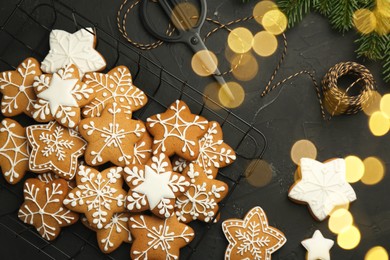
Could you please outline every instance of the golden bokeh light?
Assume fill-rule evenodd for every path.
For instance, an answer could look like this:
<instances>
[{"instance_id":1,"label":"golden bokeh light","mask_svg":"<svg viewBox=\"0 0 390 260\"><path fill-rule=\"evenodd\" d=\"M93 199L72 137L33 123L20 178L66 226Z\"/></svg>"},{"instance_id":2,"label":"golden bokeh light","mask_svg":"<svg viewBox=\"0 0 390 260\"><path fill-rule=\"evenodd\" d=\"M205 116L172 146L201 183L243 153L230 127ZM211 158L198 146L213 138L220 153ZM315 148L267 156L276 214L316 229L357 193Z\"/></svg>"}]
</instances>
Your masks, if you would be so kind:
<instances>
[{"instance_id":1,"label":"golden bokeh light","mask_svg":"<svg viewBox=\"0 0 390 260\"><path fill-rule=\"evenodd\" d=\"M375 30L377 23L376 21L376 17L374 13L367 9L359 9L354 12L353 19L354 24L356 28L360 33L365 34L371 33L371 32Z\"/></svg>"},{"instance_id":2,"label":"golden bokeh light","mask_svg":"<svg viewBox=\"0 0 390 260\"><path fill-rule=\"evenodd\" d=\"M343 208L339 208L331 213L330 216L328 224L329 228L332 232L336 234L340 233L344 230L348 229L353 223L353 217L352 215L347 209Z\"/></svg>"},{"instance_id":3,"label":"golden bokeh light","mask_svg":"<svg viewBox=\"0 0 390 260\"><path fill-rule=\"evenodd\" d=\"M376 2L377 10L384 16L390 18L390 1L388 0L376 0Z\"/></svg>"},{"instance_id":4,"label":"golden bokeh light","mask_svg":"<svg viewBox=\"0 0 390 260\"><path fill-rule=\"evenodd\" d=\"M241 85L236 82L228 82L227 84L221 87L220 88L218 92L218 99L221 105L228 108L235 108L241 105L243 102L245 98L245 92ZM234 99L233 99L228 95L229 91L231 92L234 97Z\"/></svg>"},{"instance_id":5,"label":"golden bokeh light","mask_svg":"<svg viewBox=\"0 0 390 260\"><path fill-rule=\"evenodd\" d=\"M366 253L364 260L388 260L389 258L388 254L386 250L386 249L381 246L376 246L372 248Z\"/></svg>"},{"instance_id":6,"label":"golden bokeh light","mask_svg":"<svg viewBox=\"0 0 390 260\"><path fill-rule=\"evenodd\" d=\"M208 50L201 50L194 54L191 61L191 65L194 72L200 76L208 76L214 73L217 68L218 64L218 61L216 55L212 52Z\"/></svg>"},{"instance_id":7,"label":"golden bokeh light","mask_svg":"<svg viewBox=\"0 0 390 260\"><path fill-rule=\"evenodd\" d=\"M240 55L238 55L233 59L231 63L232 73L234 77L238 80L243 81L249 81L253 79L257 74L258 72L259 66L257 61L250 52Z\"/></svg>"},{"instance_id":8,"label":"golden bokeh light","mask_svg":"<svg viewBox=\"0 0 390 260\"><path fill-rule=\"evenodd\" d=\"M380 110L380 104L382 96L376 91L370 91L369 93L371 101L371 102L364 103L367 104L363 106L363 111L366 115L370 116L371 115L375 112Z\"/></svg>"},{"instance_id":9,"label":"golden bokeh light","mask_svg":"<svg viewBox=\"0 0 390 260\"><path fill-rule=\"evenodd\" d=\"M214 110L218 110L222 108L222 106L219 102L218 93L221 87L220 87L219 83L215 82L213 82L208 85L205 88L203 92L203 99L206 106L210 109Z\"/></svg>"},{"instance_id":10,"label":"golden bokeh light","mask_svg":"<svg viewBox=\"0 0 390 260\"><path fill-rule=\"evenodd\" d=\"M266 31L270 32L271 34L278 35L282 33L286 30L287 26L287 18L284 13L283 13L279 10L272 10L263 15L262 24Z\"/></svg>"},{"instance_id":11,"label":"golden bokeh light","mask_svg":"<svg viewBox=\"0 0 390 260\"><path fill-rule=\"evenodd\" d=\"M360 232L358 228L354 226L351 226L347 228L342 230L338 235L337 238L337 242L340 247L346 250L350 250L356 247L357 247L360 242L361 238L361 236Z\"/></svg>"},{"instance_id":12,"label":"golden bokeh light","mask_svg":"<svg viewBox=\"0 0 390 260\"><path fill-rule=\"evenodd\" d=\"M362 162L364 163L365 171L363 177L361 178L361 182L367 185L374 185L380 182L383 178L385 174L385 167L382 161L375 157L368 157Z\"/></svg>"},{"instance_id":13,"label":"golden bokeh light","mask_svg":"<svg viewBox=\"0 0 390 260\"><path fill-rule=\"evenodd\" d=\"M386 134L389 130L390 126L390 122L389 119L386 114L380 111L376 111L378 112L374 112L370 117L369 122L369 127L371 131L374 136L382 136Z\"/></svg>"},{"instance_id":14,"label":"golden bokeh light","mask_svg":"<svg viewBox=\"0 0 390 260\"><path fill-rule=\"evenodd\" d=\"M276 49L277 51L278 43L277 38L272 34L267 31L261 31L254 36L253 46L253 50L260 56L267 57L275 53Z\"/></svg>"},{"instance_id":15,"label":"golden bokeh light","mask_svg":"<svg viewBox=\"0 0 390 260\"><path fill-rule=\"evenodd\" d=\"M390 94L386 94L381 98L380 103L380 109L389 119L390 117Z\"/></svg>"},{"instance_id":16,"label":"golden bokeh light","mask_svg":"<svg viewBox=\"0 0 390 260\"><path fill-rule=\"evenodd\" d=\"M242 26L231 31L228 36L228 44L231 50L237 53L245 53L249 51L252 47L253 43L253 37L252 32Z\"/></svg>"},{"instance_id":17,"label":"golden bokeh light","mask_svg":"<svg viewBox=\"0 0 390 260\"><path fill-rule=\"evenodd\" d=\"M388 35L386 34L390 33L390 15L389 17L390 11L390 1L388 1L387 4L387 6L383 8L377 7L373 12L376 18L376 26L375 31L380 35Z\"/></svg>"},{"instance_id":18,"label":"golden bokeh light","mask_svg":"<svg viewBox=\"0 0 390 260\"><path fill-rule=\"evenodd\" d=\"M346 180L350 183L354 183L358 181L363 177L365 169L362 161L359 157L350 155L352 156L348 156L345 158L346 170Z\"/></svg>"},{"instance_id":19,"label":"golden bokeh light","mask_svg":"<svg viewBox=\"0 0 390 260\"><path fill-rule=\"evenodd\" d=\"M252 185L258 187L263 187L267 185L271 182L273 173L272 168L269 164L269 163L264 160L252 160L251 162L246 169L245 174L247 181Z\"/></svg>"},{"instance_id":20,"label":"golden bokeh light","mask_svg":"<svg viewBox=\"0 0 390 260\"><path fill-rule=\"evenodd\" d=\"M256 4L253 10L253 15L256 21L260 24L262 23L262 21L264 14L271 10L273 10L278 9L277 5L272 1L268 1L264 0L265 1L261 1Z\"/></svg>"},{"instance_id":21,"label":"golden bokeh light","mask_svg":"<svg viewBox=\"0 0 390 260\"><path fill-rule=\"evenodd\" d=\"M181 28L185 30L187 30L193 28L196 24L198 20L199 15L199 11L197 7L193 4L188 2L182 2L175 5L175 6L172 12L172 18L171 20L176 28Z\"/></svg>"},{"instance_id":22,"label":"golden bokeh light","mask_svg":"<svg viewBox=\"0 0 390 260\"><path fill-rule=\"evenodd\" d=\"M315 146L311 141L304 139L295 142L291 149L291 158L294 163L298 165L300 164L300 159L303 158L307 158L316 159L317 155L317 150Z\"/></svg>"}]
</instances>

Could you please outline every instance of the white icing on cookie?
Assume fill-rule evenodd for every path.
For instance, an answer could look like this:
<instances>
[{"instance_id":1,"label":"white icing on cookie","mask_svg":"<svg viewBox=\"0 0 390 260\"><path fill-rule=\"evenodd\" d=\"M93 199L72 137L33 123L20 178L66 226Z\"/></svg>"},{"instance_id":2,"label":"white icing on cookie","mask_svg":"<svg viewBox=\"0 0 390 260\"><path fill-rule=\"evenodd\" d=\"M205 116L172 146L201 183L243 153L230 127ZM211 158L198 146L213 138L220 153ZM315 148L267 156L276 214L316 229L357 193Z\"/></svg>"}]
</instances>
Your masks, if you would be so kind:
<instances>
[{"instance_id":1,"label":"white icing on cookie","mask_svg":"<svg viewBox=\"0 0 390 260\"><path fill-rule=\"evenodd\" d=\"M330 260L330 255L329 250L333 247L334 243L334 241L333 240L324 238L322 234L319 230L316 230L311 238L303 240L301 243L305 248L307 251L307 260Z\"/></svg>"}]
</instances>

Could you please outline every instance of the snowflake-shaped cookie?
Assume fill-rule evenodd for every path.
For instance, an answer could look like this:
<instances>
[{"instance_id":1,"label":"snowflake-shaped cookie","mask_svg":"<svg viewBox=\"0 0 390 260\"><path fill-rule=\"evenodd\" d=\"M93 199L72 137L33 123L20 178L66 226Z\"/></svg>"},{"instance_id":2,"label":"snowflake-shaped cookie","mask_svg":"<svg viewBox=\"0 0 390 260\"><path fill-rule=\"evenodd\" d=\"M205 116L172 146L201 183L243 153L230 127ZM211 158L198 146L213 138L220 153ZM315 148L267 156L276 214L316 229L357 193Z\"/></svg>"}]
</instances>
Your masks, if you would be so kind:
<instances>
[{"instance_id":1,"label":"snowflake-shaped cookie","mask_svg":"<svg viewBox=\"0 0 390 260\"><path fill-rule=\"evenodd\" d=\"M271 254L280 248L286 243L286 239L283 233L277 229L269 226L265 212L259 207L254 207L245 216L244 220L238 219L231 219L225 220L222 224L223 231L229 243L225 253L225 259L242 259L265 260L271 260Z\"/></svg>"},{"instance_id":2,"label":"snowflake-shaped cookie","mask_svg":"<svg viewBox=\"0 0 390 260\"><path fill-rule=\"evenodd\" d=\"M39 122L47 122L54 120L67 127L74 128L76 127L80 120L80 108L90 102L91 99L94 98L94 90L90 87L79 80L79 73L75 65L69 65L52 74L45 74L35 77L35 81L33 84L35 93L37 94L37 98L32 115L35 120Z\"/></svg>"},{"instance_id":3,"label":"snowflake-shaped cookie","mask_svg":"<svg viewBox=\"0 0 390 260\"><path fill-rule=\"evenodd\" d=\"M147 96L140 89L133 85L132 78L129 69L125 66L117 66L106 74L100 73L87 73L84 78L83 81L96 92L96 96L91 103L85 106L82 111L84 117L92 117L99 116L106 106L108 104L115 102L125 111L123 112L130 114L144 106L147 102Z\"/></svg>"},{"instance_id":4,"label":"snowflake-shaped cookie","mask_svg":"<svg viewBox=\"0 0 390 260\"><path fill-rule=\"evenodd\" d=\"M172 167L169 158L164 154L159 154L158 156L154 156L144 165L136 165L124 168L124 175L126 182L130 188L127 198L127 209L133 212L139 212L149 209L156 215L163 218L171 216L173 214L176 197L184 193L189 187L190 183L188 178L172 171Z\"/></svg>"},{"instance_id":5,"label":"snowflake-shaped cookie","mask_svg":"<svg viewBox=\"0 0 390 260\"><path fill-rule=\"evenodd\" d=\"M55 180L49 183L44 183L37 179L27 179L24 185L24 198L25 200L18 212L18 217L25 223L35 226L37 230L41 235L44 238L48 240L53 240L58 236L62 227L68 226L78 221L78 214L66 209L63 204L63 201L68 191L68 187L66 181L62 179Z\"/></svg>"},{"instance_id":6,"label":"snowflake-shaped cookie","mask_svg":"<svg viewBox=\"0 0 390 260\"><path fill-rule=\"evenodd\" d=\"M0 165L4 176L7 182L11 184L15 184L19 182L24 176L29 167L28 165L29 157L29 149L25 129L18 123L11 119L7 118L1 121L0 130Z\"/></svg>"},{"instance_id":7,"label":"snowflake-shaped cookie","mask_svg":"<svg viewBox=\"0 0 390 260\"><path fill-rule=\"evenodd\" d=\"M335 207L347 204L355 200L356 200L356 195L352 187L346 180L346 171L345 160L339 158L323 163L307 158L302 158L300 162L300 173L301 177L290 189L288 196L293 200L303 203L307 203L313 215L317 220L321 221L325 219Z\"/></svg>"},{"instance_id":8,"label":"snowflake-shaped cookie","mask_svg":"<svg viewBox=\"0 0 390 260\"><path fill-rule=\"evenodd\" d=\"M93 28L83 28L72 34L62 30L52 30L49 40L50 42L50 49L48 54L45 58L41 65L42 72L50 73L54 73L60 69L70 64L75 64L80 71L81 76L88 72L104 70L106 63L102 55L94 49L96 42L96 37L93 32Z\"/></svg>"},{"instance_id":9,"label":"snowflake-shaped cookie","mask_svg":"<svg viewBox=\"0 0 390 260\"><path fill-rule=\"evenodd\" d=\"M123 180L121 167L114 167L108 168L101 172L93 168L82 165L81 164L76 175L76 181L77 187L71 191L69 193L64 201L64 205L70 209L77 212L84 213L90 224L93 228L102 229L107 224L108 224L114 213L125 212L125 201L126 191L122 189Z\"/></svg>"},{"instance_id":10,"label":"snowflake-shaped cookie","mask_svg":"<svg viewBox=\"0 0 390 260\"><path fill-rule=\"evenodd\" d=\"M197 158L199 154L199 138L203 136L207 130L208 126L208 121L204 118L200 116L192 114L188 106L183 101L177 100L167 109L166 112L147 118L147 127L149 132L154 138L153 153L157 154L162 152L169 156L176 154L190 161L191 161Z\"/></svg>"},{"instance_id":11,"label":"snowflake-shaped cookie","mask_svg":"<svg viewBox=\"0 0 390 260\"><path fill-rule=\"evenodd\" d=\"M191 181L190 188L182 195L177 198L175 207L176 215L180 221L187 223L197 219L206 222L210 222L215 218L215 223L218 219L214 217L219 208L218 203L227 195L228 187L226 183L213 179L209 179L201 166L195 164L191 164L184 170L183 175L189 177Z\"/></svg>"},{"instance_id":12,"label":"snowflake-shaped cookie","mask_svg":"<svg viewBox=\"0 0 390 260\"><path fill-rule=\"evenodd\" d=\"M138 120L132 120L130 115L124 113L123 108L119 107L116 102L107 106L100 117L88 118L82 120L79 125L80 134L86 139L88 143L85 158L86 163L94 166L103 164L110 161L116 165L121 166L130 165L133 161L135 144L139 141L146 131L143 123Z\"/></svg>"},{"instance_id":13,"label":"snowflake-shaped cookie","mask_svg":"<svg viewBox=\"0 0 390 260\"><path fill-rule=\"evenodd\" d=\"M56 121L52 121L47 124L39 125L34 125L26 127L26 133L29 143L32 148L29 160L29 167L32 172L41 173L52 171L60 177L69 180L73 178L76 172L78 165L78 158L84 154L86 143L84 139L74 130L60 126Z\"/></svg>"},{"instance_id":14,"label":"snowflake-shaped cookie","mask_svg":"<svg viewBox=\"0 0 390 260\"><path fill-rule=\"evenodd\" d=\"M184 224L179 222L175 216L169 217L171 218L161 219L153 216L138 215L130 217L129 225L130 231L133 237L133 243L131 249L131 258L135 260L148 259L156 259L175 260L179 259L180 248L184 247L192 241L195 235L192 228Z\"/></svg>"},{"instance_id":15,"label":"snowflake-shaped cookie","mask_svg":"<svg viewBox=\"0 0 390 260\"><path fill-rule=\"evenodd\" d=\"M17 67L15 71L8 71L0 73L0 91L3 95L1 103L1 111L5 117L10 117L15 116L20 114L24 112L27 115L31 116L36 97L33 87L34 78L42 74L42 73L39 67L40 65L38 61L33 58L27 58Z\"/></svg>"}]
</instances>

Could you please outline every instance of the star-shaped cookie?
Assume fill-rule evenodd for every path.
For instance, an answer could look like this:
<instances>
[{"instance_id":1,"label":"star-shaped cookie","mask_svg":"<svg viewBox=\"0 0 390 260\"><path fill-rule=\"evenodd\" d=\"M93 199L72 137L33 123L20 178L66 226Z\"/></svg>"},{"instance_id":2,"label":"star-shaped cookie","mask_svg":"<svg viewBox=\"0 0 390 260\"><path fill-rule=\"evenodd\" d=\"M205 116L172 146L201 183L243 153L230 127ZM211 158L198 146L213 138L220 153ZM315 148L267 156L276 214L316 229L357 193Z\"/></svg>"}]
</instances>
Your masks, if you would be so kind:
<instances>
[{"instance_id":1,"label":"star-shaped cookie","mask_svg":"<svg viewBox=\"0 0 390 260\"><path fill-rule=\"evenodd\" d=\"M147 95L133 84L131 74L129 70L126 66L117 66L106 74L102 73L87 73L84 77L83 81L90 87L94 89L96 96L91 102L83 108L82 113L84 117L91 117L100 116L106 105L115 102L125 111L123 112L130 114L144 106L147 102Z\"/></svg>"},{"instance_id":2,"label":"star-shaped cookie","mask_svg":"<svg viewBox=\"0 0 390 260\"><path fill-rule=\"evenodd\" d=\"M94 49L96 42L96 37L92 28L83 28L72 34L62 30L52 30L49 37L50 49L48 54L45 58L41 65L42 72L50 73L54 73L60 69L70 64L75 64L80 71L81 76L88 72L104 70L106 63L102 55Z\"/></svg>"},{"instance_id":3,"label":"star-shaped cookie","mask_svg":"<svg viewBox=\"0 0 390 260\"><path fill-rule=\"evenodd\" d=\"M225 220L222 224L223 231L229 243L225 253L225 259L242 259L265 260L271 260L271 254L280 248L286 243L286 239L283 233L277 229L269 226L265 213L261 207L254 207L245 216L244 220L236 219L231 219Z\"/></svg>"},{"instance_id":4,"label":"star-shaped cookie","mask_svg":"<svg viewBox=\"0 0 390 260\"><path fill-rule=\"evenodd\" d=\"M68 208L79 213L84 213L92 228L102 229L106 225L107 225L115 213L120 213L125 211L125 201L126 191L122 189L123 180L121 167L114 167L108 168L101 172L91 167L81 165L76 175L76 188L70 191L64 201L64 205Z\"/></svg>"},{"instance_id":5,"label":"star-shaped cookie","mask_svg":"<svg viewBox=\"0 0 390 260\"><path fill-rule=\"evenodd\" d=\"M31 179L27 179L24 185L24 197L25 201L19 209L18 216L23 222L34 226L41 235L41 236L47 240L54 240L59 234L62 227L68 226L78 221L78 214L66 209L63 204L63 200L68 192L68 186L65 180L61 179L58 179L48 183L45 183L35 178Z\"/></svg>"},{"instance_id":6,"label":"star-shaped cookie","mask_svg":"<svg viewBox=\"0 0 390 260\"><path fill-rule=\"evenodd\" d=\"M179 222L175 216L163 219L154 216L140 215L137 215L130 217L129 225L130 231L133 237L133 243L131 249L131 259L137 260L146 259L164 259L168 260L179 259L180 249L190 243L193 239L195 235L194 230L185 224Z\"/></svg>"},{"instance_id":7,"label":"star-shaped cookie","mask_svg":"<svg viewBox=\"0 0 390 260\"><path fill-rule=\"evenodd\" d=\"M4 176L7 182L11 184L16 184L23 178L29 167L29 153L30 155L25 129L17 122L11 119L7 118L1 121L0 130L0 165Z\"/></svg>"},{"instance_id":8,"label":"star-shaped cookie","mask_svg":"<svg viewBox=\"0 0 390 260\"><path fill-rule=\"evenodd\" d=\"M335 207L347 204L355 200L356 200L356 195L352 187L346 180L346 169L345 160L339 158L323 163L307 158L302 158L300 162L300 178L291 187L288 195L291 200L301 203L307 203L314 217L319 221L326 219L329 214Z\"/></svg>"},{"instance_id":9,"label":"star-shaped cookie","mask_svg":"<svg viewBox=\"0 0 390 260\"><path fill-rule=\"evenodd\" d=\"M100 117L88 118L82 120L79 125L79 133L88 141L87 149L85 153L85 160L87 164L94 166L103 164L109 161L119 166L123 166L131 164L134 158L134 148L136 144L144 134L146 130L142 121L131 119L131 115L125 113L121 107L116 103L112 103L105 108Z\"/></svg>"},{"instance_id":10,"label":"star-shaped cookie","mask_svg":"<svg viewBox=\"0 0 390 260\"><path fill-rule=\"evenodd\" d=\"M228 192L228 185L221 181L213 179L209 179L201 166L192 163L183 171L183 175L189 177L191 182L190 187L185 193L177 198L175 206L176 215L181 222L188 223L197 219L206 222L211 222L215 217L215 222L218 221L219 216L216 218L216 214L219 208L218 203L224 199Z\"/></svg>"},{"instance_id":11,"label":"star-shaped cookie","mask_svg":"<svg viewBox=\"0 0 390 260\"><path fill-rule=\"evenodd\" d=\"M36 59L32 58L27 58L17 67L15 71L5 71L0 74L0 91L3 95L1 103L1 111L5 117L10 117L15 116L24 113L30 117L36 98L36 96L33 87L34 78L42 74L42 73L39 67L40 63Z\"/></svg>"},{"instance_id":12,"label":"star-shaped cookie","mask_svg":"<svg viewBox=\"0 0 390 260\"><path fill-rule=\"evenodd\" d=\"M195 160L199 154L199 139L206 133L208 126L208 121L204 118L200 116L192 114L188 106L183 101L177 100L170 105L166 112L147 118L147 122L146 125L149 132L154 138L153 154L164 153L169 156L176 154L190 161Z\"/></svg>"},{"instance_id":13,"label":"star-shaped cookie","mask_svg":"<svg viewBox=\"0 0 390 260\"><path fill-rule=\"evenodd\" d=\"M139 212L149 209L156 215L163 218L169 217L173 214L176 197L184 193L189 187L190 183L188 178L180 174L173 172L169 158L164 154L159 154L158 156L154 156L144 165L132 165L134 166L124 168L124 175L126 182L130 188L127 198L127 208L132 212Z\"/></svg>"},{"instance_id":14,"label":"star-shaped cookie","mask_svg":"<svg viewBox=\"0 0 390 260\"><path fill-rule=\"evenodd\" d=\"M319 259L324 260L330 260L330 255L329 250L333 247L334 243L334 241L333 240L324 238L322 234L318 229L314 233L312 238L306 239L301 242L301 243L305 248L307 251L307 255L306 259L309 260L317 260Z\"/></svg>"},{"instance_id":15,"label":"star-shaped cookie","mask_svg":"<svg viewBox=\"0 0 390 260\"><path fill-rule=\"evenodd\" d=\"M86 143L84 139L74 130L66 128L54 121L52 121L47 124L27 126L26 133L29 143L32 148L31 152L30 152L29 165L30 170L37 173L42 173L52 171L60 177L69 180L73 178L76 172L78 165L78 158L84 154Z\"/></svg>"},{"instance_id":16,"label":"star-shaped cookie","mask_svg":"<svg viewBox=\"0 0 390 260\"><path fill-rule=\"evenodd\" d=\"M66 127L75 128L80 120L80 108L88 103L93 99L95 94L93 89L80 81L78 69L75 65L68 65L53 74L44 74L35 78L35 82L33 84L37 98L32 116L37 122L48 122L52 120L55 120Z\"/></svg>"}]
</instances>

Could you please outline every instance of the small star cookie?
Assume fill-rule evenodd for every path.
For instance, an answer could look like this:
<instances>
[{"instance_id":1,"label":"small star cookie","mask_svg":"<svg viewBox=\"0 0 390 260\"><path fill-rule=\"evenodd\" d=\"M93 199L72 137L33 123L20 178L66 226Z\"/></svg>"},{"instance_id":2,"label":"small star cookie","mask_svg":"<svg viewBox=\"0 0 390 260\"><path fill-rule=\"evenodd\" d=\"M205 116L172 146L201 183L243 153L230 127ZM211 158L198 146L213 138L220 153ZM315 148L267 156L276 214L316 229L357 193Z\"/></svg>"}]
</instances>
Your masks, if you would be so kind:
<instances>
[{"instance_id":1,"label":"small star cookie","mask_svg":"<svg viewBox=\"0 0 390 260\"><path fill-rule=\"evenodd\" d=\"M30 117L36 98L36 96L33 87L34 78L41 75L42 73L39 67L40 65L36 59L32 58L27 58L17 67L15 71L8 71L0 73L0 91L3 95L1 103L1 111L5 117L10 117L15 116L24 113Z\"/></svg>"},{"instance_id":2,"label":"small star cookie","mask_svg":"<svg viewBox=\"0 0 390 260\"><path fill-rule=\"evenodd\" d=\"M80 72L81 76L88 72L103 70L106 66L106 63L102 55L94 49L96 42L96 36L93 32L93 28L83 28L72 34L62 30L52 30L49 37L50 49L48 54L45 58L41 65L42 72L51 73L55 73L60 69L70 64L76 65Z\"/></svg>"},{"instance_id":3,"label":"small star cookie","mask_svg":"<svg viewBox=\"0 0 390 260\"><path fill-rule=\"evenodd\" d=\"M175 216L163 219L158 218L154 216L138 215L130 217L129 225L130 231L133 237L133 243L131 249L131 259L137 260L146 259L164 259L168 260L179 259L180 249L190 243L193 239L195 235L194 230L185 224L179 222Z\"/></svg>"},{"instance_id":4,"label":"small star cookie","mask_svg":"<svg viewBox=\"0 0 390 260\"><path fill-rule=\"evenodd\" d=\"M225 259L238 259L271 260L271 254L281 248L286 243L286 239L283 233L277 229L269 226L267 218L262 208L258 207L254 207L245 215L244 220L236 219L231 219L225 220L222 224L223 231L229 243L225 253Z\"/></svg>"},{"instance_id":5,"label":"small star cookie","mask_svg":"<svg viewBox=\"0 0 390 260\"><path fill-rule=\"evenodd\" d=\"M299 203L303 203L307 204L314 217L319 221L326 219L327 217L335 207L348 204L356 199L356 195L352 187L346 180L346 168L344 159L334 159L324 163L319 162L315 160L307 158L302 158L300 161L300 166L298 170L300 177L291 187L288 195L290 199Z\"/></svg>"},{"instance_id":6,"label":"small star cookie","mask_svg":"<svg viewBox=\"0 0 390 260\"><path fill-rule=\"evenodd\" d=\"M64 201L64 205L68 208L79 213L84 213L92 228L103 229L107 225L115 213L120 213L125 211L125 201L126 191L122 189L123 181L121 167L114 167L108 168L101 172L93 168L82 165L80 165L76 177L76 188L70 191Z\"/></svg>"},{"instance_id":7,"label":"small star cookie","mask_svg":"<svg viewBox=\"0 0 390 260\"><path fill-rule=\"evenodd\" d=\"M206 133L208 126L208 121L204 118L200 116L192 114L188 106L183 101L177 100L163 113L147 118L146 126L149 132L154 138L153 152L155 155L159 153L164 153L169 156L176 154L185 159L191 161L197 158L199 154L199 139Z\"/></svg>"},{"instance_id":8,"label":"small star cookie","mask_svg":"<svg viewBox=\"0 0 390 260\"><path fill-rule=\"evenodd\" d=\"M189 177L191 182L190 187L185 193L177 198L175 208L176 206L176 215L181 222L188 223L197 219L206 222L211 222L214 218L217 223L219 216L215 218L215 215L219 211L218 203L224 199L228 192L228 185L221 181L213 179L209 179L201 166L192 163L184 170L183 175Z\"/></svg>"},{"instance_id":9,"label":"small star cookie","mask_svg":"<svg viewBox=\"0 0 390 260\"><path fill-rule=\"evenodd\" d=\"M69 65L59 69L55 74L45 74L35 77L35 81L33 84L37 98L32 116L37 122L47 122L54 120L63 125L70 128L75 128L80 120L80 108L88 103L93 99L95 94L93 89L79 80L79 73L77 67L74 65Z\"/></svg>"},{"instance_id":10,"label":"small star cookie","mask_svg":"<svg viewBox=\"0 0 390 260\"><path fill-rule=\"evenodd\" d=\"M66 128L54 121L52 121L47 124L27 126L26 133L29 143L32 148L31 152L30 152L29 165L30 170L37 173L43 173L52 171L59 176L67 180L73 179L78 166L78 158L84 154L86 143L84 139L74 130Z\"/></svg>"},{"instance_id":11,"label":"small star cookie","mask_svg":"<svg viewBox=\"0 0 390 260\"><path fill-rule=\"evenodd\" d=\"M100 116L105 107L109 104L115 102L123 109L125 113L129 114L143 107L147 102L147 96L140 89L133 85L132 78L129 69L125 66L117 66L106 74L100 73L87 73L84 77L83 81L96 92L96 96L91 103L85 106L82 111L83 117L91 117Z\"/></svg>"},{"instance_id":12,"label":"small star cookie","mask_svg":"<svg viewBox=\"0 0 390 260\"><path fill-rule=\"evenodd\" d=\"M11 119L7 118L1 121L0 130L0 165L4 176L7 182L11 184L16 184L23 178L29 167L29 149L25 129L17 122Z\"/></svg>"},{"instance_id":13,"label":"small star cookie","mask_svg":"<svg viewBox=\"0 0 390 260\"><path fill-rule=\"evenodd\" d=\"M68 186L65 180L61 179L58 179L48 183L41 182L41 181L35 178L33 179L27 179L24 185L24 197L25 201L19 209L18 216L23 222L34 226L41 235L41 236L47 240L54 240L60 233L61 227L69 226L78 221L78 214L66 209L63 204L63 200L68 192Z\"/></svg>"},{"instance_id":14,"label":"small star cookie","mask_svg":"<svg viewBox=\"0 0 390 260\"><path fill-rule=\"evenodd\" d=\"M82 120L79 125L79 133L88 141L87 149L85 153L85 162L91 166L95 166L103 164L109 161L119 166L123 166L131 164L134 158L134 149L135 145L146 132L143 122L131 119L131 115L126 114L120 106L116 103L113 103L107 106L100 117L88 118Z\"/></svg>"},{"instance_id":15,"label":"small star cookie","mask_svg":"<svg viewBox=\"0 0 390 260\"><path fill-rule=\"evenodd\" d=\"M189 187L190 183L188 178L178 173L172 172L172 167L169 158L164 154L159 154L158 156L154 156L144 165L132 165L134 166L124 168L124 175L126 182L130 188L127 198L127 209L132 212L139 212L149 209L156 215L162 218L171 216L174 212L175 198L184 193Z\"/></svg>"},{"instance_id":16,"label":"small star cookie","mask_svg":"<svg viewBox=\"0 0 390 260\"><path fill-rule=\"evenodd\" d=\"M305 248L307 251L307 255L306 259L309 260L317 260L319 259L324 260L330 260L330 255L329 250L333 247L334 243L334 241L333 240L324 238L322 234L318 229L314 233L312 238L306 239L301 242L301 243Z\"/></svg>"}]
</instances>

